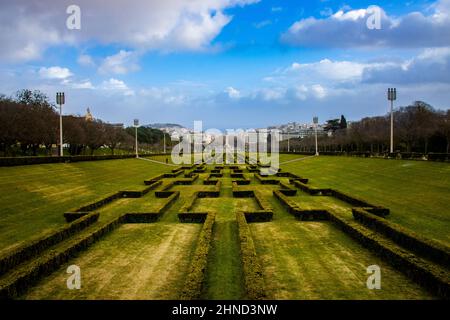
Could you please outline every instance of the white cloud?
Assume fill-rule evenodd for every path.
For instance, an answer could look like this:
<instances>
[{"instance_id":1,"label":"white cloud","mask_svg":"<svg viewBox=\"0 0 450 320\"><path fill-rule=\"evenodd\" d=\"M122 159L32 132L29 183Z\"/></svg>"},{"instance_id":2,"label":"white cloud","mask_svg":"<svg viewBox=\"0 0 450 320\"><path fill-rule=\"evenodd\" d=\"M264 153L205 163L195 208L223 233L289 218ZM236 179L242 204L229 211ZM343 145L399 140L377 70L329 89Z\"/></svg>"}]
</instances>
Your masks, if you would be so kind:
<instances>
[{"instance_id":1,"label":"white cloud","mask_svg":"<svg viewBox=\"0 0 450 320\"><path fill-rule=\"evenodd\" d=\"M231 87L226 88L225 91L228 95L229 98L233 99L237 99L241 98L241 94L240 91L230 86Z\"/></svg>"},{"instance_id":2,"label":"white cloud","mask_svg":"<svg viewBox=\"0 0 450 320\"><path fill-rule=\"evenodd\" d=\"M136 62L137 56L134 52L121 50L117 54L110 56L106 57L103 61L98 70L101 74L124 74L135 71L139 70L139 67Z\"/></svg>"},{"instance_id":3,"label":"white cloud","mask_svg":"<svg viewBox=\"0 0 450 320\"><path fill-rule=\"evenodd\" d=\"M129 88L124 81L113 78L108 79L110 80L106 80L102 82L101 89L105 90L110 91L120 92L127 96L129 96L134 95L134 91Z\"/></svg>"},{"instance_id":4,"label":"white cloud","mask_svg":"<svg viewBox=\"0 0 450 320\"><path fill-rule=\"evenodd\" d=\"M319 84L316 84L311 87L313 93L316 98L321 99L325 98L327 96L327 92L325 88Z\"/></svg>"},{"instance_id":5,"label":"white cloud","mask_svg":"<svg viewBox=\"0 0 450 320\"><path fill-rule=\"evenodd\" d=\"M281 36L281 40L285 43L296 46L321 47L335 47L339 48L358 47L368 48L379 47L412 48L440 47L449 45L450 33L450 0L438 0L432 8L432 14L428 15L418 12L414 12L398 17L388 16L384 10L378 7L381 15L381 30L372 30L367 27L367 21L374 13L373 8L351 10L347 9L342 9L330 16L322 19L311 17L296 22Z\"/></svg>"},{"instance_id":6,"label":"white cloud","mask_svg":"<svg viewBox=\"0 0 450 320\"><path fill-rule=\"evenodd\" d=\"M70 84L72 88L77 89L95 89L94 85L89 80L85 80L80 82L75 82Z\"/></svg>"},{"instance_id":7,"label":"white cloud","mask_svg":"<svg viewBox=\"0 0 450 320\"><path fill-rule=\"evenodd\" d=\"M54 6L54 0L17 0L3 2L0 14L0 42L2 46L0 53L0 58L13 62L39 59L46 48L50 46L66 44L75 45L93 40L105 44L121 44L133 49L146 50L172 51L185 50L192 51L207 50L212 48L211 44L224 27L231 21L232 17L224 13L226 9L237 6L242 6L258 2L260 0L172 0L158 1L140 0L128 1L125 6L123 1L110 1L106 4L100 1L78 0L76 4L81 7L82 17L81 31L68 30L65 26L67 15L64 9L73 4L71 0L58 1L58 6Z\"/></svg>"},{"instance_id":8,"label":"white cloud","mask_svg":"<svg viewBox=\"0 0 450 320\"><path fill-rule=\"evenodd\" d=\"M80 64L82 66L95 66L95 64L91 56L90 56L86 54L83 54L79 56L77 60L78 64Z\"/></svg>"},{"instance_id":9,"label":"white cloud","mask_svg":"<svg viewBox=\"0 0 450 320\"><path fill-rule=\"evenodd\" d=\"M40 68L39 73L39 74L42 78L49 79L59 79L61 80L66 79L72 76L73 75L69 69L68 68L64 68L57 66L47 68L45 67Z\"/></svg>"}]
</instances>

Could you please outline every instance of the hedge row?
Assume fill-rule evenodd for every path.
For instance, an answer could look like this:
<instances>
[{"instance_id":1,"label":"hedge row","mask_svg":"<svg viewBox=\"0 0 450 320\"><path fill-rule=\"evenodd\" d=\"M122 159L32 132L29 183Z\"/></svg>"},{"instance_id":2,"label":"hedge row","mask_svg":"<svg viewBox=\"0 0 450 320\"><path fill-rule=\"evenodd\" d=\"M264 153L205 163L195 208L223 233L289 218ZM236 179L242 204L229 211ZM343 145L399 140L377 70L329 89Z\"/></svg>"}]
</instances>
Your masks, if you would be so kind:
<instances>
[{"instance_id":1,"label":"hedge row","mask_svg":"<svg viewBox=\"0 0 450 320\"><path fill-rule=\"evenodd\" d=\"M288 212L293 215L298 219L303 220L313 221L318 220L328 220L329 218L328 211L319 209L301 209L298 204L293 201L280 190L273 190L274 197L278 199L283 206L287 208Z\"/></svg>"},{"instance_id":2,"label":"hedge row","mask_svg":"<svg viewBox=\"0 0 450 320\"><path fill-rule=\"evenodd\" d=\"M199 178L199 174L194 174L189 178L179 179L175 181L174 182L175 185L190 185L194 182Z\"/></svg>"},{"instance_id":3,"label":"hedge row","mask_svg":"<svg viewBox=\"0 0 450 320\"><path fill-rule=\"evenodd\" d=\"M201 198L216 198L220 197L221 181L218 180L215 185L214 190L206 190L198 191L198 197Z\"/></svg>"},{"instance_id":4,"label":"hedge row","mask_svg":"<svg viewBox=\"0 0 450 320\"><path fill-rule=\"evenodd\" d=\"M122 191L116 192L108 196L101 199L75 209L69 211L63 214L66 222L71 222L76 220L105 205L110 203L115 200L121 198L137 198L141 197L146 194L151 190L162 184L162 181L155 180L152 184L146 184L149 186L139 191Z\"/></svg>"},{"instance_id":5,"label":"hedge row","mask_svg":"<svg viewBox=\"0 0 450 320\"><path fill-rule=\"evenodd\" d=\"M289 196L295 196L297 193L297 189L295 189L290 185L284 182L280 182L280 186L281 188L280 190L284 195Z\"/></svg>"},{"instance_id":6,"label":"hedge row","mask_svg":"<svg viewBox=\"0 0 450 320\"><path fill-rule=\"evenodd\" d=\"M107 160L122 159L135 158L135 155L105 155L101 156L65 156L61 157L57 156L43 157L0 157L0 167L9 166L34 165L35 164L63 163L70 162L92 161L101 160Z\"/></svg>"},{"instance_id":7,"label":"hedge row","mask_svg":"<svg viewBox=\"0 0 450 320\"><path fill-rule=\"evenodd\" d=\"M330 220L338 226L342 230L367 248L371 250L378 255L419 284L438 296L445 299L450 299L450 281L447 269L443 269L416 256L410 252L404 250L393 243L384 239L379 235L369 230L355 222L348 221L329 211Z\"/></svg>"},{"instance_id":8,"label":"hedge row","mask_svg":"<svg viewBox=\"0 0 450 320\"><path fill-rule=\"evenodd\" d=\"M154 212L131 213L126 213L124 216L124 223L149 223L156 222L180 196L180 191L174 191L160 207Z\"/></svg>"},{"instance_id":9,"label":"hedge row","mask_svg":"<svg viewBox=\"0 0 450 320\"><path fill-rule=\"evenodd\" d=\"M233 197L240 198L253 198L254 196L254 190L248 189L243 189L239 187L236 181L233 181L232 184L232 191Z\"/></svg>"},{"instance_id":10,"label":"hedge row","mask_svg":"<svg viewBox=\"0 0 450 320\"><path fill-rule=\"evenodd\" d=\"M331 189L320 189L311 187L305 183L304 183L299 180L293 180L292 183L298 188L304 192L305 192L311 195L331 195L332 191Z\"/></svg>"},{"instance_id":11,"label":"hedge row","mask_svg":"<svg viewBox=\"0 0 450 320\"><path fill-rule=\"evenodd\" d=\"M18 296L24 292L41 278L56 270L79 252L86 249L103 236L118 227L123 221L123 216L121 216L103 225L94 231L87 234L81 234L71 239L45 254L40 256L29 264L25 264L20 266L0 279L0 299L10 299Z\"/></svg>"},{"instance_id":12,"label":"hedge row","mask_svg":"<svg viewBox=\"0 0 450 320\"><path fill-rule=\"evenodd\" d=\"M274 179L266 178L259 173L255 173L254 175L257 180L262 184L278 185L280 181L278 179Z\"/></svg>"},{"instance_id":13,"label":"hedge row","mask_svg":"<svg viewBox=\"0 0 450 320\"><path fill-rule=\"evenodd\" d=\"M162 174L158 175L149 179L144 181L144 184L149 185L153 184L153 183L158 181L162 179L163 179L165 174Z\"/></svg>"},{"instance_id":14,"label":"hedge row","mask_svg":"<svg viewBox=\"0 0 450 320\"><path fill-rule=\"evenodd\" d=\"M73 235L74 234L86 228L94 223L98 220L99 214L94 212L93 212L78 220L62 227L58 230L48 235L32 241L0 256L0 276L21 263L34 257L50 247L57 244Z\"/></svg>"},{"instance_id":15,"label":"hedge row","mask_svg":"<svg viewBox=\"0 0 450 320\"><path fill-rule=\"evenodd\" d=\"M255 222L267 222L272 220L273 218L273 209L269 202L257 192L254 192L254 194L255 200L260 208L260 210L243 212L248 223Z\"/></svg>"},{"instance_id":16,"label":"hedge row","mask_svg":"<svg viewBox=\"0 0 450 320\"><path fill-rule=\"evenodd\" d=\"M248 171L252 173L259 173L260 171L261 170L257 167L259 166L253 165L248 165L247 168Z\"/></svg>"},{"instance_id":17,"label":"hedge row","mask_svg":"<svg viewBox=\"0 0 450 320\"><path fill-rule=\"evenodd\" d=\"M215 218L215 213L208 213L207 217L204 223L198 239L196 248L191 263L183 289L180 295L179 299L184 300L190 300L199 299L201 294L206 272L208 256L210 251L213 229Z\"/></svg>"},{"instance_id":18,"label":"hedge row","mask_svg":"<svg viewBox=\"0 0 450 320\"><path fill-rule=\"evenodd\" d=\"M416 234L398 225L386 220L368 213L363 208L353 208L353 215L355 219L371 229L385 235L399 245L404 247L437 263L442 265L447 268L450 268L450 249L449 247Z\"/></svg>"},{"instance_id":19,"label":"hedge row","mask_svg":"<svg viewBox=\"0 0 450 320\"><path fill-rule=\"evenodd\" d=\"M230 177L232 178L241 179L245 179L245 177L243 173L235 173L234 171L230 173Z\"/></svg>"},{"instance_id":20,"label":"hedge row","mask_svg":"<svg viewBox=\"0 0 450 320\"><path fill-rule=\"evenodd\" d=\"M244 280L246 292L246 298L250 300L261 300L266 298L266 295L264 287L263 271L258 259L252 237L250 230L243 212L236 212L236 218L238 226L239 234L241 257L244 275Z\"/></svg>"},{"instance_id":21,"label":"hedge row","mask_svg":"<svg viewBox=\"0 0 450 320\"><path fill-rule=\"evenodd\" d=\"M390 211L389 209L371 204L364 200L346 194L337 190L332 189L331 194L334 197L350 204L354 206L359 207L372 208L370 213L374 213L378 215L383 216L389 215Z\"/></svg>"},{"instance_id":22,"label":"hedge row","mask_svg":"<svg viewBox=\"0 0 450 320\"><path fill-rule=\"evenodd\" d=\"M120 191L122 197L125 198L139 198L145 195L149 192L162 184L162 183L161 179L160 181L157 181L152 184L149 185L142 190L136 191Z\"/></svg>"}]
</instances>

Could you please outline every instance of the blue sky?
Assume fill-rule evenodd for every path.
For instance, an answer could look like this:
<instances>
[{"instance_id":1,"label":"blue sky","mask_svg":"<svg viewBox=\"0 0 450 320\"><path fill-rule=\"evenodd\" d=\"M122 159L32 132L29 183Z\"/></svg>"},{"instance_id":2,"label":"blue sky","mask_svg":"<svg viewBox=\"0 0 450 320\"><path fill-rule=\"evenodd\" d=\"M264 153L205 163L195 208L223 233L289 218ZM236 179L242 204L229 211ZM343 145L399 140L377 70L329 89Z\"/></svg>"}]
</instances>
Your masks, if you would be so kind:
<instances>
[{"instance_id":1,"label":"blue sky","mask_svg":"<svg viewBox=\"0 0 450 320\"><path fill-rule=\"evenodd\" d=\"M194 120L202 120L206 128L255 128L292 121L309 122L315 114L323 121L343 114L350 120L387 113L386 89L392 85L398 88L399 106L423 99L441 110L450 108L450 0L418 1L335 1L217 0L117 1L79 1L19 0L0 2L0 41L3 45L0 55L0 92L9 95L22 88L43 90L53 99L57 91L66 91L65 113L84 114L88 106L95 116L106 121L130 124L134 118L139 118L141 123L176 122L191 128ZM66 8L73 3L81 8L81 30L68 30L66 26ZM380 18L380 29L369 29L366 22L377 13Z\"/></svg>"}]
</instances>

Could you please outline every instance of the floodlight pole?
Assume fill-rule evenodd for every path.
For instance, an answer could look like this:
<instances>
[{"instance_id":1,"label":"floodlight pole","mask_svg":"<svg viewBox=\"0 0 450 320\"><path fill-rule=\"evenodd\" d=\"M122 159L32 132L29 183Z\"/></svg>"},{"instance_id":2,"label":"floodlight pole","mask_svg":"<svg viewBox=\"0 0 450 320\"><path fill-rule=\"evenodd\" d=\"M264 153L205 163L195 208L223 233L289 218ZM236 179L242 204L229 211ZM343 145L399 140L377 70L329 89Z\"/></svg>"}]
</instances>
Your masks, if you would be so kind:
<instances>
[{"instance_id":1,"label":"floodlight pole","mask_svg":"<svg viewBox=\"0 0 450 320\"><path fill-rule=\"evenodd\" d=\"M135 132L135 150L136 158L139 158L138 151L138 144L137 131L139 124L139 120L137 119L134 120Z\"/></svg>"},{"instance_id":2,"label":"floodlight pole","mask_svg":"<svg viewBox=\"0 0 450 320\"><path fill-rule=\"evenodd\" d=\"M290 137L289 133L287 133L288 135L288 152L290 152Z\"/></svg>"},{"instance_id":3,"label":"floodlight pole","mask_svg":"<svg viewBox=\"0 0 450 320\"><path fill-rule=\"evenodd\" d=\"M166 154L166 133L164 132L163 131L164 135L163 140L164 142L163 153Z\"/></svg>"},{"instance_id":4,"label":"floodlight pole","mask_svg":"<svg viewBox=\"0 0 450 320\"><path fill-rule=\"evenodd\" d=\"M394 124L393 105L397 95L396 88L389 88L388 91L388 99L390 102L390 153L392 154L394 151L394 130L393 128Z\"/></svg>"},{"instance_id":5,"label":"floodlight pole","mask_svg":"<svg viewBox=\"0 0 450 320\"><path fill-rule=\"evenodd\" d=\"M56 96L56 101L59 106L60 111L59 124L59 138L60 146L59 155L62 156L63 156L63 135L62 116L62 106L65 102L65 96L64 92L58 92Z\"/></svg>"},{"instance_id":6,"label":"floodlight pole","mask_svg":"<svg viewBox=\"0 0 450 320\"><path fill-rule=\"evenodd\" d=\"M318 156L319 156L318 147L318 142L317 131L318 121L318 117L314 117L313 119L315 131L315 155Z\"/></svg>"}]
</instances>

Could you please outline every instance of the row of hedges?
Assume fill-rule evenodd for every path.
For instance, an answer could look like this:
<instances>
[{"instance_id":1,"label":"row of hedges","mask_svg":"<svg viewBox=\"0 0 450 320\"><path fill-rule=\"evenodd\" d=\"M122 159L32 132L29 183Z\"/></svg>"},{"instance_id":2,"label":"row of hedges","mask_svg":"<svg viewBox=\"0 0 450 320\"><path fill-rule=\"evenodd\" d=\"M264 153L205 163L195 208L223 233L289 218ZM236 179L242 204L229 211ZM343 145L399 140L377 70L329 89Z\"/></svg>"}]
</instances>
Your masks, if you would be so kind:
<instances>
[{"instance_id":1,"label":"row of hedges","mask_svg":"<svg viewBox=\"0 0 450 320\"><path fill-rule=\"evenodd\" d=\"M233 181L232 184L232 191L233 197L238 198L253 198L254 196L254 190L250 189L241 189L236 181Z\"/></svg>"},{"instance_id":2,"label":"row of hedges","mask_svg":"<svg viewBox=\"0 0 450 320\"><path fill-rule=\"evenodd\" d=\"M198 197L203 198L216 198L220 197L221 183L218 179L215 185L214 190L206 190L198 191Z\"/></svg>"},{"instance_id":3,"label":"row of hedges","mask_svg":"<svg viewBox=\"0 0 450 320\"><path fill-rule=\"evenodd\" d=\"M278 185L280 181L276 179L272 179L263 177L260 173L255 173L254 175L257 180L262 184L277 185Z\"/></svg>"},{"instance_id":4,"label":"row of hedges","mask_svg":"<svg viewBox=\"0 0 450 320\"><path fill-rule=\"evenodd\" d=\"M145 195L154 189L162 184L162 183L161 179L160 181L157 181L152 184L149 185L142 190L136 191L120 191L123 198L139 198Z\"/></svg>"},{"instance_id":5,"label":"row of hedges","mask_svg":"<svg viewBox=\"0 0 450 320\"><path fill-rule=\"evenodd\" d=\"M260 171L260 170L257 165L248 165L247 168L248 171L252 173L259 173Z\"/></svg>"},{"instance_id":6,"label":"row of hedges","mask_svg":"<svg viewBox=\"0 0 450 320\"><path fill-rule=\"evenodd\" d=\"M266 298L266 295L264 287L263 271L258 259L252 237L246 218L242 212L237 212L236 215L239 233L240 247L241 259L243 268L246 293L246 298L250 300L261 300Z\"/></svg>"},{"instance_id":7,"label":"row of hedges","mask_svg":"<svg viewBox=\"0 0 450 320\"><path fill-rule=\"evenodd\" d=\"M115 219L102 225L94 231L87 234L83 234L76 236L45 254L40 256L29 264L25 264L17 268L0 279L0 299L9 299L14 298L22 294L42 277L47 275L56 270L62 265L81 251L86 249L106 234L118 227L123 221L123 215Z\"/></svg>"},{"instance_id":8,"label":"row of hedges","mask_svg":"<svg viewBox=\"0 0 450 320\"><path fill-rule=\"evenodd\" d=\"M289 196L295 196L297 193L297 189L295 189L290 185L284 182L280 182L280 190L284 195Z\"/></svg>"},{"instance_id":9,"label":"row of hedges","mask_svg":"<svg viewBox=\"0 0 450 320\"><path fill-rule=\"evenodd\" d=\"M103 160L126 159L131 158L135 158L135 155L104 155L100 156L65 156L61 157L57 156L43 157L0 157L0 167L11 166L31 165L38 164L62 163L71 162L92 161Z\"/></svg>"},{"instance_id":10,"label":"row of hedges","mask_svg":"<svg viewBox=\"0 0 450 320\"><path fill-rule=\"evenodd\" d=\"M195 192L191 198L182 206L179 213L178 214L179 221L183 223L202 223L206 220L208 213L204 212L192 212L193 206L194 208L195 203L199 197L199 192Z\"/></svg>"},{"instance_id":11,"label":"row of hedges","mask_svg":"<svg viewBox=\"0 0 450 320\"><path fill-rule=\"evenodd\" d=\"M208 257L210 250L214 224L215 220L215 213L209 213L204 223L198 239L197 244L191 263L183 289L180 295L179 299L184 300L190 300L199 299L201 294L206 272Z\"/></svg>"},{"instance_id":12,"label":"row of hedges","mask_svg":"<svg viewBox=\"0 0 450 320\"><path fill-rule=\"evenodd\" d=\"M328 211L320 209L301 209L298 205L282 192L284 190L273 190L273 194L288 211L289 213L293 215L298 219L305 221L329 220Z\"/></svg>"},{"instance_id":13,"label":"row of hedges","mask_svg":"<svg viewBox=\"0 0 450 320\"><path fill-rule=\"evenodd\" d=\"M267 222L272 220L273 218L273 209L269 202L257 192L254 192L254 197L257 204L260 208L260 210L252 211L247 211L243 212L247 222L249 223L256 222Z\"/></svg>"},{"instance_id":14,"label":"row of hedges","mask_svg":"<svg viewBox=\"0 0 450 320\"><path fill-rule=\"evenodd\" d=\"M294 180L293 182L296 187L309 194L313 195L332 196L355 207L363 207L369 212L376 215L384 217L390 214L390 209L380 206L376 206L354 196L349 195L337 190L328 188L315 188L311 187L304 183L298 180Z\"/></svg>"},{"instance_id":15,"label":"row of hedges","mask_svg":"<svg viewBox=\"0 0 450 320\"><path fill-rule=\"evenodd\" d=\"M149 179L144 181L144 184L149 185L150 185L162 179L163 179L165 174L160 174L158 175L153 177Z\"/></svg>"},{"instance_id":16,"label":"row of hedges","mask_svg":"<svg viewBox=\"0 0 450 320\"><path fill-rule=\"evenodd\" d=\"M34 257L50 247L57 244L91 225L97 221L99 216L98 213L93 212L76 221L62 227L49 235L41 237L4 254L0 258L0 276L21 263Z\"/></svg>"},{"instance_id":17,"label":"row of hedges","mask_svg":"<svg viewBox=\"0 0 450 320\"><path fill-rule=\"evenodd\" d=\"M137 198L141 197L146 194L151 190L162 184L162 181L157 180L150 184L146 184L149 186L139 191L122 191L116 192L108 196L74 209L64 213L64 217L67 222L71 222L76 220L105 205L110 203L115 200L121 198Z\"/></svg>"},{"instance_id":18,"label":"row of hedges","mask_svg":"<svg viewBox=\"0 0 450 320\"><path fill-rule=\"evenodd\" d=\"M168 196L166 201L158 207L156 211L152 212L132 213L126 213L124 216L124 223L149 223L156 222L169 208L180 196L180 191L174 191Z\"/></svg>"},{"instance_id":19,"label":"row of hedges","mask_svg":"<svg viewBox=\"0 0 450 320\"><path fill-rule=\"evenodd\" d=\"M199 177L199 174L194 174L189 178L179 179L175 181L174 182L175 185L190 185L194 183Z\"/></svg>"},{"instance_id":20,"label":"row of hedges","mask_svg":"<svg viewBox=\"0 0 450 320\"><path fill-rule=\"evenodd\" d=\"M360 222L364 225L377 232L383 234L405 248L412 251L448 268L450 267L450 249L449 247L416 234L398 225L381 218L368 213L363 208L353 208L353 215L356 221Z\"/></svg>"},{"instance_id":21,"label":"row of hedges","mask_svg":"<svg viewBox=\"0 0 450 320\"><path fill-rule=\"evenodd\" d=\"M332 156L348 156L370 158L368 157L389 159L418 160L439 161L446 162L450 161L450 153L430 153L426 154L422 153L407 152L389 153L390 152L382 153L360 152L350 152L328 151L326 152L322 151L319 155ZM280 154L289 154L310 155L314 155L314 152L280 152Z\"/></svg>"},{"instance_id":22,"label":"row of hedges","mask_svg":"<svg viewBox=\"0 0 450 320\"><path fill-rule=\"evenodd\" d=\"M330 220L338 226L342 230L360 243L365 247L371 250L400 271L408 276L416 282L441 298L450 299L450 282L447 269L443 269L424 260L397 246L393 243L384 239L379 235L369 230L355 222L348 221L329 211Z\"/></svg>"}]
</instances>

